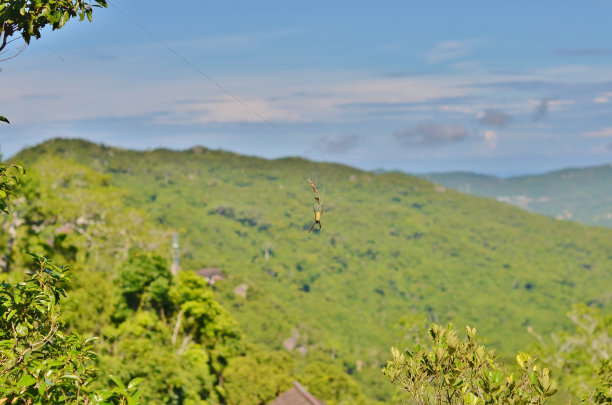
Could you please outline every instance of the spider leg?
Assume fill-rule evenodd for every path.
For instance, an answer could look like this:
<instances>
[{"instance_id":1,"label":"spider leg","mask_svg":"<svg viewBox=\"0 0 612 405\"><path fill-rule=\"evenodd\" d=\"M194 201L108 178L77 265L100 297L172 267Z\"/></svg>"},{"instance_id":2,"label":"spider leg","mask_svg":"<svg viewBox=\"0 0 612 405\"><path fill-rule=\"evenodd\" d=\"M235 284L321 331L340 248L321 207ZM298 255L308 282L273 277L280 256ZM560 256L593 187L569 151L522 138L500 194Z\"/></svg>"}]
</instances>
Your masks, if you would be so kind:
<instances>
[{"instance_id":1,"label":"spider leg","mask_svg":"<svg viewBox=\"0 0 612 405\"><path fill-rule=\"evenodd\" d=\"M320 221L315 222L318 223L319 227L318 230L320 231L322 229L322 225Z\"/></svg>"},{"instance_id":2,"label":"spider leg","mask_svg":"<svg viewBox=\"0 0 612 405\"><path fill-rule=\"evenodd\" d=\"M308 232L310 233L313 229L317 222L315 221L311 227Z\"/></svg>"}]
</instances>

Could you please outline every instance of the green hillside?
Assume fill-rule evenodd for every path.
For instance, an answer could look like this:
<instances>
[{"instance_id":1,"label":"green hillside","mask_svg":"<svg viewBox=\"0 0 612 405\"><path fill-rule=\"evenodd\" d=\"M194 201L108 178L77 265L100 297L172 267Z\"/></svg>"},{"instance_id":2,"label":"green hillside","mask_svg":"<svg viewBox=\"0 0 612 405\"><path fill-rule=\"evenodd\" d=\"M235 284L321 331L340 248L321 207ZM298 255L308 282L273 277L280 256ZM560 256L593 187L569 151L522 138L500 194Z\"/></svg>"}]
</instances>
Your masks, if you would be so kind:
<instances>
[{"instance_id":1,"label":"green hillside","mask_svg":"<svg viewBox=\"0 0 612 405\"><path fill-rule=\"evenodd\" d=\"M21 152L18 157L27 166L39 171L59 156L66 162L75 161L104 175L100 181L107 183L106 193L99 192L95 197L108 206L118 203L147 214L153 225L180 232L182 269L220 267L228 277L215 285L216 298L235 316L249 341L273 348L282 348L284 340L297 335L295 346L307 354L334 357L374 396L384 397L387 384L378 370L388 356L389 347L402 338L403 332L394 327L402 317L425 313L429 320L476 326L491 348L499 349L505 357L534 342L526 330L529 325L542 334L567 327L566 313L574 302L586 302L599 307L609 306L612 281L611 230L556 220L527 212L509 205L440 188L425 180L398 173L375 174L336 164L315 163L295 158L268 160L199 148L182 151L159 150L138 152L103 146L76 140L53 140ZM321 231L307 232L313 221L313 195L306 179L312 179L320 189L324 208ZM235 287L247 285L246 298L234 292ZM146 228L132 222L126 229L141 232Z\"/></svg>"},{"instance_id":2,"label":"green hillside","mask_svg":"<svg viewBox=\"0 0 612 405\"><path fill-rule=\"evenodd\" d=\"M453 189L466 193L496 198L501 201L511 203L532 211L560 219L571 220L593 225L612 227L612 164L594 167L565 169L540 175L512 177L507 179L465 172L433 173L420 176Z\"/></svg>"}]
</instances>

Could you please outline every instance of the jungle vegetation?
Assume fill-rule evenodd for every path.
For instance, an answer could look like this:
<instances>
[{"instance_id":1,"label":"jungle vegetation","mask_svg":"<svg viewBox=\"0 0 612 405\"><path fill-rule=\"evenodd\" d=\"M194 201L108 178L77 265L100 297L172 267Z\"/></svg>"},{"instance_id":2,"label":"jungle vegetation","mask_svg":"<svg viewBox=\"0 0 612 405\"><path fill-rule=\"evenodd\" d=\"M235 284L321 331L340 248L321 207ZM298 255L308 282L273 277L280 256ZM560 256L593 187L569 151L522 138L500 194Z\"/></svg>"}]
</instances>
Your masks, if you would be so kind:
<instances>
[{"instance_id":1,"label":"jungle vegetation","mask_svg":"<svg viewBox=\"0 0 612 405\"><path fill-rule=\"evenodd\" d=\"M374 174L343 166L291 158L271 161L198 147L185 151L128 151L82 141L57 139L23 151L9 163L0 165L0 263L3 279L0 290L0 404L60 403L267 404L297 380L327 404L414 403L543 403L559 389L558 400L611 403L610 272L609 230L559 222L485 199L466 196L401 173ZM91 20L93 7L106 7L106 0L0 1L0 55L15 34L28 43L47 25L57 30L74 17ZM194 269L220 266L226 278L210 286ZM476 328L466 327L467 341L457 335L449 321L477 325L488 348L476 342ZM179 233L181 270L172 273L170 239ZM536 364L533 356L518 351L527 346L545 366ZM429 344L419 336L431 323ZM311 211L311 186L320 208Z\"/></svg>"},{"instance_id":2,"label":"jungle vegetation","mask_svg":"<svg viewBox=\"0 0 612 405\"><path fill-rule=\"evenodd\" d=\"M497 370L513 370L518 351L529 351L559 382L559 392L548 401L578 400L604 384L596 370L605 370L605 354L610 354L610 253L606 243L612 231L547 218L487 199L467 196L401 173L374 174L343 166L292 158L273 161L198 148L180 152L167 150L130 151L82 141L56 139L23 151L16 157L30 169L5 228L17 229L14 237L3 240L7 276L17 279L17 269L25 267L24 251L41 252L77 270L63 310L66 327L85 336L98 336L99 366L104 373L118 376L124 384L135 378L146 378L139 386L145 399L158 403L267 403L297 379L326 403L389 403L395 392L380 370L390 358L389 346L408 351L433 322L476 327L487 350L496 349ZM310 179L317 184L324 207L321 230L308 231L313 221ZM181 269L177 278L170 273L171 234L179 232ZM192 271L208 267L221 268L226 278L210 286ZM597 342L599 357L579 354L589 353L584 333ZM569 351L561 339L578 342ZM584 328L584 315L597 325Z\"/></svg>"}]
</instances>

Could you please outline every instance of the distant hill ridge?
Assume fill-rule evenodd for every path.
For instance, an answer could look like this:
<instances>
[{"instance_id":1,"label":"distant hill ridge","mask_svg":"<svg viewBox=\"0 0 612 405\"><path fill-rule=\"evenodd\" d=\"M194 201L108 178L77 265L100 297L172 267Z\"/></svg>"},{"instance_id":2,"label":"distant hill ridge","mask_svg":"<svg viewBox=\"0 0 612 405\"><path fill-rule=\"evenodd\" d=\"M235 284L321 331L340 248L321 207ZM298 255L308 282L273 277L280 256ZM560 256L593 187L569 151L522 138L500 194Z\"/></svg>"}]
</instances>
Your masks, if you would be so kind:
<instances>
[{"instance_id":1,"label":"distant hill ridge","mask_svg":"<svg viewBox=\"0 0 612 405\"><path fill-rule=\"evenodd\" d=\"M500 201L510 203L529 210L559 219L582 222L586 224L612 227L612 164L581 168L569 168L538 175L519 176L503 179L498 177L465 172L427 173L418 176L445 186L465 193L495 198Z\"/></svg>"},{"instance_id":2,"label":"distant hill ridge","mask_svg":"<svg viewBox=\"0 0 612 405\"><path fill-rule=\"evenodd\" d=\"M476 326L491 347L508 357L534 342L526 329L531 325L539 334L567 327L566 313L574 302L583 302L609 309L612 280L612 230L548 218L487 198L475 197L440 187L426 180L396 172L377 174L338 164L318 163L299 158L268 160L208 149L133 151L94 144L86 141L55 139L20 152L17 157L34 170L48 155L74 160L108 176L111 184L127 190L121 197L124 204L146 210L154 222L180 232L181 268L219 267L228 278L215 284L215 295L238 320L250 341L279 349L287 338L297 336L294 346L307 355L316 349L341 360L373 397L387 386L379 372L391 346L404 338L406 331L398 326L399 319L422 313L430 320ZM321 231L307 232L313 221L313 193L306 179L312 179L318 186L324 206ZM245 295L233 292L239 286Z\"/></svg>"}]
</instances>

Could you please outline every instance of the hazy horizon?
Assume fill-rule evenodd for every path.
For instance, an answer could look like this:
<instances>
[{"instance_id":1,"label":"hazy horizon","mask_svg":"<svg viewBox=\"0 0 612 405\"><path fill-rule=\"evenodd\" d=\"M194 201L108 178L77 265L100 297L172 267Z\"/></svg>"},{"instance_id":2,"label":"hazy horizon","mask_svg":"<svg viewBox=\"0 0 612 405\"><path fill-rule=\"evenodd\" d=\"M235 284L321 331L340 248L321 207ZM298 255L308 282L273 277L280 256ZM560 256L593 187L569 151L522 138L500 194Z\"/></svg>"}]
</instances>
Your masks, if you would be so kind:
<instances>
[{"instance_id":1,"label":"hazy horizon","mask_svg":"<svg viewBox=\"0 0 612 405\"><path fill-rule=\"evenodd\" d=\"M544 175L549 173L566 170L581 169L611 165L612 167L612 162L606 162L599 164L580 166L566 166L538 172L512 173L507 175L465 170L427 171L414 171L410 172L399 169L388 169L380 167L376 168L364 168L354 165L332 160L311 159L306 156L291 155L274 157L265 157L252 154L238 152L222 148L211 148L205 145L197 144L188 147L180 148L173 148L168 146L148 147L142 148L132 147L128 147L100 142L83 138L75 137L73 138L63 138L66 139L83 140L110 147L114 147L122 149L141 151L160 149L166 149L179 152L188 150L197 147L201 147L213 150L221 150L242 155L272 160L288 158L302 158L318 162L333 163L342 164L362 170L374 172L380 171L385 172L391 172L396 171L411 175L441 174L450 173L463 173L496 177L502 179L506 179L516 177ZM30 145L25 145L20 149L13 153L9 154L4 154L4 150L0 149L0 157L5 160L9 160L21 151L54 139L59 139L62 137L45 139L38 143Z\"/></svg>"}]
</instances>

